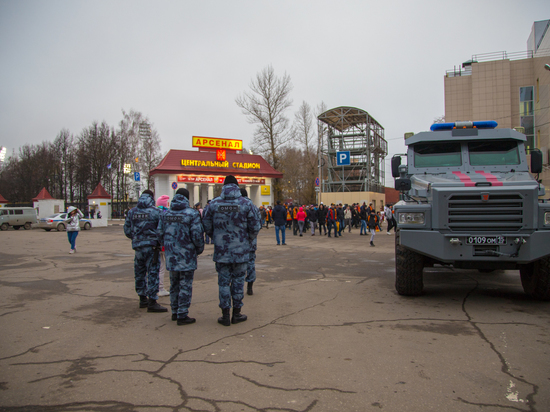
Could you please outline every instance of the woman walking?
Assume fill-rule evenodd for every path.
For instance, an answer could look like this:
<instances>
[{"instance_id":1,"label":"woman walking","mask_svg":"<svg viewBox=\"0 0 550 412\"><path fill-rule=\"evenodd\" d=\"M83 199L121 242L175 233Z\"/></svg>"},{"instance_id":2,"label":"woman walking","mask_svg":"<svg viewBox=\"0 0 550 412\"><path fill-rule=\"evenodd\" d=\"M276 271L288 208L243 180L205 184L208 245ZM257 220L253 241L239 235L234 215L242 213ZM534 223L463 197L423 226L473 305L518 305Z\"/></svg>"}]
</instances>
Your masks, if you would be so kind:
<instances>
[{"instance_id":1,"label":"woman walking","mask_svg":"<svg viewBox=\"0 0 550 412\"><path fill-rule=\"evenodd\" d=\"M71 249L69 253L71 254L75 253L76 249L75 241L80 229L80 225L79 220L84 217L80 210L73 206L69 206L68 211L67 229L68 240L71 245Z\"/></svg>"},{"instance_id":2,"label":"woman walking","mask_svg":"<svg viewBox=\"0 0 550 412\"><path fill-rule=\"evenodd\" d=\"M344 218L345 226L349 227L348 228L348 233L351 233L351 229L352 225L351 223L352 215L352 211L350 206L347 206L344 213Z\"/></svg>"},{"instance_id":3,"label":"woman walking","mask_svg":"<svg viewBox=\"0 0 550 412\"><path fill-rule=\"evenodd\" d=\"M298 212L297 214L297 218L299 230L299 235L300 237L303 236L303 232L305 220L306 218L306 214L304 211L303 207L300 207Z\"/></svg>"}]
</instances>

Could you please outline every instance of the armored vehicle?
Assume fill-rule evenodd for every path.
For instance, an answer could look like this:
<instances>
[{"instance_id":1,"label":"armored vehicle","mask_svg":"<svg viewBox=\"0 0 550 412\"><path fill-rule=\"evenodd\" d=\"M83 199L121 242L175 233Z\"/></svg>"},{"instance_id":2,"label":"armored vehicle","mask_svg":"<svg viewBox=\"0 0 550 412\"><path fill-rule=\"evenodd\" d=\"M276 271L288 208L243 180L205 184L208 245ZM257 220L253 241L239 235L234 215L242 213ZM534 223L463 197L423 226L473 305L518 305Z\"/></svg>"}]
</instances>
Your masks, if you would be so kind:
<instances>
[{"instance_id":1,"label":"armored vehicle","mask_svg":"<svg viewBox=\"0 0 550 412\"><path fill-rule=\"evenodd\" d=\"M395 179L395 188L401 191L401 199L394 207L398 227L395 240L396 260L396 289L399 294L411 296L420 295L423 290L423 268L438 264L487 272L499 269L519 269L523 289L529 295L540 300L550 300L550 203L540 199L545 195L545 189L537 178L542 169L542 153L536 150L530 150L530 166L535 178L530 174L526 149L526 136L516 130L499 128L494 121L433 124L430 131L406 135L405 143L408 147L406 155L397 155L392 158L392 174ZM406 157L407 165L401 164L401 157Z\"/></svg>"}]
</instances>

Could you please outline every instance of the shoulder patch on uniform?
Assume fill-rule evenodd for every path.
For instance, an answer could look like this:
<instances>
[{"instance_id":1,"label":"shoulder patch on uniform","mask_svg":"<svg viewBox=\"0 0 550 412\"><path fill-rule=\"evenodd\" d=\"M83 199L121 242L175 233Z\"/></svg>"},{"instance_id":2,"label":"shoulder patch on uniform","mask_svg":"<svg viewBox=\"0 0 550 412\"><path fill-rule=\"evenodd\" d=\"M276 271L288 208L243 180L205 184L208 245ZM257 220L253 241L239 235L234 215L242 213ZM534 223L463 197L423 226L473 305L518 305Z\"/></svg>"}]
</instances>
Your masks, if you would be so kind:
<instances>
[{"instance_id":1,"label":"shoulder patch on uniform","mask_svg":"<svg viewBox=\"0 0 550 412\"><path fill-rule=\"evenodd\" d=\"M164 220L167 222L183 222L183 217L181 216L170 215L168 216L164 216Z\"/></svg>"},{"instance_id":2,"label":"shoulder patch on uniform","mask_svg":"<svg viewBox=\"0 0 550 412\"><path fill-rule=\"evenodd\" d=\"M135 213L133 216L133 220L147 220L149 219L149 215L145 213Z\"/></svg>"},{"instance_id":3,"label":"shoulder patch on uniform","mask_svg":"<svg viewBox=\"0 0 550 412\"><path fill-rule=\"evenodd\" d=\"M238 205L221 205L218 207L218 211L222 213L227 213L240 212L240 206Z\"/></svg>"}]
</instances>

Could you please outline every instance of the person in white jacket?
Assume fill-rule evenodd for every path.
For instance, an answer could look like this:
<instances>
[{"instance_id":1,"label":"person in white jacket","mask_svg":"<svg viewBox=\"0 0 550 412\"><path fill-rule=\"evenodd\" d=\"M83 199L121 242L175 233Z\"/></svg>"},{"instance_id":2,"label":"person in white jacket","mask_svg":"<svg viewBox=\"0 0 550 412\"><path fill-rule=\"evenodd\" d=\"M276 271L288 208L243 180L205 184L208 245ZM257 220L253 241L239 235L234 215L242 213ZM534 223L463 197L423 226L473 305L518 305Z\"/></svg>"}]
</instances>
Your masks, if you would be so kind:
<instances>
[{"instance_id":1,"label":"person in white jacket","mask_svg":"<svg viewBox=\"0 0 550 412\"><path fill-rule=\"evenodd\" d=\"M80 218L84 217L80 210L75 207L71 206L67 210L68 215L66 231L68 236L68 240L71 245L71 249L69 253L71 254L75 253L76 249L76 245L75 244L77 236L80 230L80 222L79 224Z\"/></svg>"}]
</instances>

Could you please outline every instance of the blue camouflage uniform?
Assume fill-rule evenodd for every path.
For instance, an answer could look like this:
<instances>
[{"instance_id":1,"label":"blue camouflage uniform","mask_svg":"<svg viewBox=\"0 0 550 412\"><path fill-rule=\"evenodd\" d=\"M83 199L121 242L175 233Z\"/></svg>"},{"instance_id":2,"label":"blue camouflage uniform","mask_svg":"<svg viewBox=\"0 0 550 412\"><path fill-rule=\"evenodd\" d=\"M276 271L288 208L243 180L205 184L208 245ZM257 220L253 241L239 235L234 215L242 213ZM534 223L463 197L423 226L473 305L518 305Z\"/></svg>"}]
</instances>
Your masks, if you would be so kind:
<instances>
[{"instance_id":1,"label":"blue camouflage uniform","mask_svg":"<svg viewBox=\"0 0 550 412\"><path fill-rule=\"evenodd\" d=\"M155 207L155 200L151 195L143 193L140 197L138 201L137 207L132 208L128 213L124 226L124 233L128 238L132 239L132 247L135 251L134 267L135 277L135 289L138 295L142 297L147 297L156 301L158 299L159 283L159 274L160 260L158 257L158 249L159 243L157 229L161 213L159 209ZM155 248L157 249L155 262Z\"/></svg>"},{"instance_id":2,"label":"blue camouflage uniform","mask_svg":"<svg viewBox=\"0 0 550 412\"><path fill-rule=\"evenodd\" d=\"M261 228L261 220L259 212L250 199L242 197L238 185L232 183L224 185L221 195L211 201L203 219L204 231L212 238L214 245L214 252L213 259L216 263L216 269L218 273L218 277L220 308L225 309L230 308L233 300L233 308L242 308L243 288L251 250L251 244L257 236Z\"/></svg>"},{"instance_id":3,"label":"blue camouflage uniform","mask_svg":"<svg viewBox=\"0 0 550 412\"><path fill-rule=\"evenodd\" d=\"M166 263L166 268L170 273L170 302L172 313L177 315L177 319L184 319L188 314L191 301L194 272L197 268L197 256L204 251L204 232L199 212L193 208L189 207L189 203L186 197L176 193L170 205L170 209L161 216L158 227L159 238L165 249Z\"/></svg>"}]
</instances>

